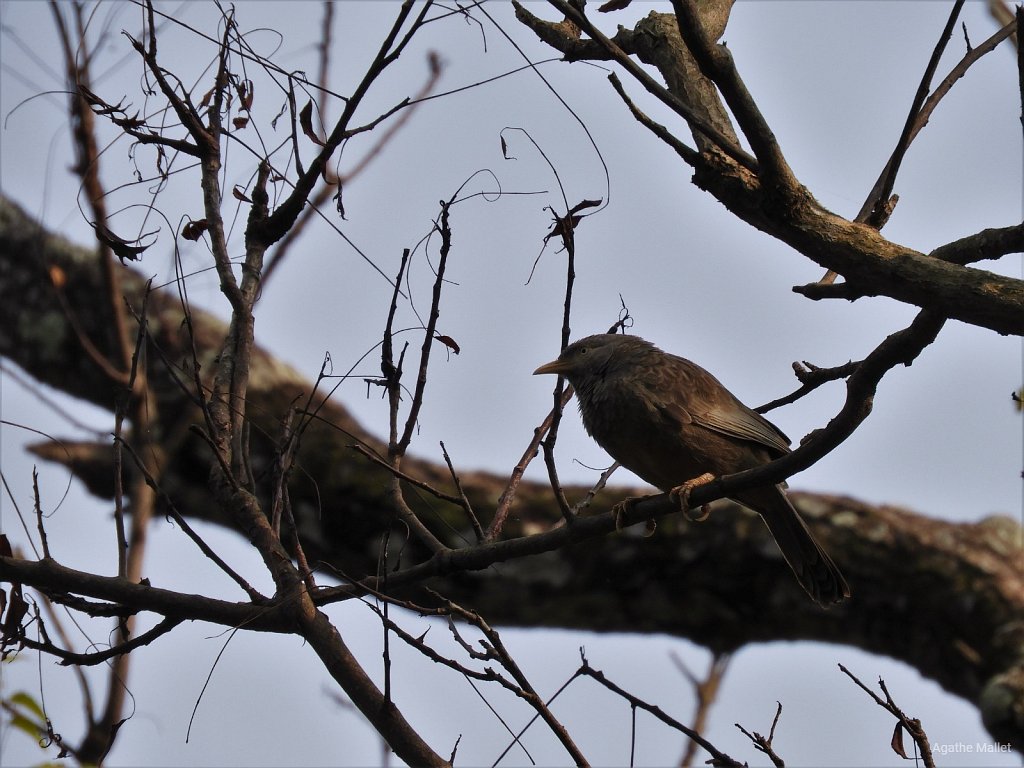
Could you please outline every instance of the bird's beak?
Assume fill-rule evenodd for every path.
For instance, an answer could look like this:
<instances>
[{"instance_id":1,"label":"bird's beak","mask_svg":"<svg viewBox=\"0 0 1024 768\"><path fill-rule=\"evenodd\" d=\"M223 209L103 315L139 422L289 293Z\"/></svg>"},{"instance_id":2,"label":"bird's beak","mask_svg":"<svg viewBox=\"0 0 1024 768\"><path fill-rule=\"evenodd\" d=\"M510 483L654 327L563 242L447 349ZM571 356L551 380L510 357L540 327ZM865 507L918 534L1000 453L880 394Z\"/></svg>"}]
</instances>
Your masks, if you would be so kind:
<instances>
[{"instance_id":1,"label":"bird's beak","mask_svg":"<svg viewBox=\"0 0 1024 768\"><path fill-rule=\"evenodd\" d=\"M533 373L533 375L544 374L564 374L568 372L568 369L564 361L555 360L538 367Z\"/></svg>"}]
</instances>

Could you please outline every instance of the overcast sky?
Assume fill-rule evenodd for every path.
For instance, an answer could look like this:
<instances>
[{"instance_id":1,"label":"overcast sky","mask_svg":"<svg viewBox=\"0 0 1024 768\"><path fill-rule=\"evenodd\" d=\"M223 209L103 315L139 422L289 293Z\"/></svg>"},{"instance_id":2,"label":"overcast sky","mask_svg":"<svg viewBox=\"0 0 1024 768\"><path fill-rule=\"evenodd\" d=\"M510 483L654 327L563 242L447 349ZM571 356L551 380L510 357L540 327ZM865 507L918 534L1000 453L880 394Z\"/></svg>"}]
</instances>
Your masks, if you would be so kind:
<instances>
[{"instance_id":1,"label":"overcast sky","mask_svg":"<svg viewBox=\"0 0 1024 768\"><path fill-rule=\"evenodd\" d=\"M311 379L329 352L339 373L354 364L381 336L391 288L376 268L391 276L402 251L428 234L438 204L471 178L465 191L517 193L470 198L453 210L454 243L439 330L457 340L463 353L435 364L414 451L436 461L441 439L461 469L510 470L549 406L551 381L529 373L558 352L565 258L548 247L528 282L551 219L544 206L562 206L556 180L524 133L504 131L512 161L501 157L501 129L522 128L554 163L570 203L599 197L609 204L578 229L574 337L604 330L616 319L621 295L636 322L632 331L705 366L752 407L794 390L792 360L829 366L860 358L914 315L887 299L814 303L789 290L821 277L820 267L739 221L689 182L690 172L671 151L634 123L606 81L606 68L550 62L539 68L561 100L530 70L420 106L383 155L345 191L346 221L337 223L362 256L326 225L316 224L269 285L257 310L257 338ZM922 72L949 11L947 2L739 1L724 38L799 178L823 204L847 218L854 216L896 142ZM1008 396L1022 381L1021 341L951 322L911 368L896 369L882 382L871 418L838 451L790 481L791 486L903 506L943 519L972 522L992 514L1022 515L1022 426ZM380 764L380 741L358 715L333 703L327 677L312 653L294 639L237 634L230 638L217 627L192 624L139 653L131 672L136 717L123 728L109 765ZM901 664L840 646L780 643L744 649L735 661L711 720L710 740L740 759L763 763L732 723L766 732L779 700L785 708L775 745L790 765L898 764L888 745L893 722L838 672L840 662L869 682L884 675L894 695L940 745L972 744L945 765L1020 765L1019 757L976 751L991 742L973 709ZM908 154L896 186L901 200L884 234L921 252L986 227L1011 225L1022 219L1021 111L1012 49L1006 45L983 59L944 101ZM77 206L63 96L36 94L63 89L50 9L44 3L0 3L1 188L49 227L87 245L92 234ZM501 635L542 692L549 694L578 666L578 647L613 679L686 722L691 696L668 655L677 652L699 671L707 654L671 637L504 630ZM443 754L461 732L460 763L491 763L505 744L501 726L462 679L398 649L399 705ZM367 105L366 115L417 91L425 79L427 50L437 50L445 65L440 89L454 89L520 68L524 61L500 31L479 14L483 27L455 17L429 26ZM254 47L287 69L313 73L323 7L313 2L241 2L237 19ZM94 500L73 482L49 521L50 545L67 565L108 572L113 555L108 503ZM577 682L555 709L598 765L628 760L630 717L626 704ZM394 16L396 3L345 1L336 8L333 89L347 93ZM93 21L112 30L97 63L94 89L113 103L124 97L141 109L140 67L120 29L137 34L140 13L128 4L101 5ZM3 670L2 694L42 691L56 726L74 742L81 734L78 691L69 672L25 654ZM153 583L232 596L173 526L157 521L146 571ZM3 419L61 436L83 436L7 374L2 387ZM569 413L559 442L562 480L589 482L609 461ZM770 415L794 441L826 422L843 401L840 384ZM192 84L214 51L187 31L168 25L159 46L164 65ZM377 676L381 630L372 612L360 604L331 609L359 656ZM21 448L39 436L3 427L3 472L21 509L31 509L31 461ZM641 717L637 764L673 764L684 750L677 735ZM384 435L387 407L357 379L337 394L365 425ZM180 175L159 200L171 220L200 210L195 176ZM204 528L203 534L249 577L262 582L259 560L229 532ZM486 9L534 62L552 58L500 3ZM44 756L24 734L2 730L0 764L39 763ZM133 180L134 162L123 139L103 154L108 188ZM199 30L216 32L216 9L210 4L159 5ZM210 273L190 277L191 299L224 316L228 309ZM974 45L996 30L983 2L971 2L961 15ZM173 272L167 227L140 267L166 281ZM280 95L257 78L255 119L268 123L281 107ZM42 466L43 504L55 508L68 484L66 473ZM561 749L538 727L529 752L540 765L565 762ZM101 435L111 430L111 416L49 392ZM415 299L425 309L431 268L420 250L411 265ZM602 19L608 32L666 4L634 3L640 7ZM2 530L19 544L26 540L7 496L0 503ZM493 691L488 697L515 726L527 720L524 708ZM680 125L624 78L627 89L656 120ZM224 187L248 184L251 167L239 153ZM112 194L113 209L146 200L138 186ZM938 71L944 75L965 50L958 30ZM1021 277L1020 255L981 267ZM209 266L201 246L182 252L187 269ZM370 141L348 147L343 169L360 156ZM188 720L212 669L187 743ZM153 158L141 150L135 159L147 174ZM508 764L530 764L523 752L511 752ZM234 234L236 246L247 209L241 207ZM534 13L555 18L543 3L531 3ZM377 372L373 356L355 371ZM416 320L404 306L400 325Z\"/></svg>"}]
</instances>

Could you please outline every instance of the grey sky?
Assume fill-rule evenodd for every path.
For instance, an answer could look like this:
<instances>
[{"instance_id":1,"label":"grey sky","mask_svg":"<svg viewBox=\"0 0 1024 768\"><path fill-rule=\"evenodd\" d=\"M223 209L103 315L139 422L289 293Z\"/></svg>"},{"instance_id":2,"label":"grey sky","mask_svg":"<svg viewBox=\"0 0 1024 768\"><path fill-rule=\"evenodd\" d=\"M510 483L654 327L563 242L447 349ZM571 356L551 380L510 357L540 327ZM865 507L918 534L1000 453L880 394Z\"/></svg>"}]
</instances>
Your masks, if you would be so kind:
<instances>
[{"instance_id":1,"label":"grey sky","mask_svg":"<svg viewBox=\"0 0 1024 768\"><path fill-rule=\"evenodd\" d=\"M549 247L526 285L550 220L544 205L561 205L554 179L526 139L506 131L511 161L501 157L499 132L508 125L525 129L555 163L570 202L608 196L601 161L577 122L532 72L424 104L378 160L346 190L344 231L386 275L396 271L399 255L428 232L438 204L482 168L467 190L542 193L467 200L453 211L454 244L439 330L457 339L463 353L435 366L414 451L438 461L441 439L459 468L511 469L549 405L551 382L529 372L557 354L565 259ZM635 320L634 332L704 365L752 407L794 390L792 360L832 365L859 358L913 315L889 299L811 303L789 289L821 277L818 266L737 220L689 182L689 169L630 118L598 67L550 63L540 69L591 132L611 179L609 206L578 229L574 337L602 330L615 321L621 294ZM739 1L726 34L730 49L796 172L819 200L843 216L853 217L891 151L950 5L939 2ZM969 522L994 513L1021 515L1022 427L1008 396L1022 381L1021 342L953 322L911 368L894 370L882 383L871 418L835 453L789 482L792 486L903 506L940 518ZM140 653L131 674L137 716L122 729L110 765L378 764L380 741L357 714L338 708L325 692L330 683L312 654L293 639L236 634L214 670L186 744L188 719L227 636L214 627L194 624ZM742 651L714 711L709 738L737 758L763 763L732 723L766 732L779 699L785 707L776 744L789 765L880 765L900 762L888 747L893 723L835 667L839 661L870 683L882 675L901 704L942 744L992 745L974 710L901 664L835 645L776 644ZM1012 53L1006 45L981 61L955 88L910 150L897 184L900 202L885 235L922 251L977 230L1019 222L1022 210L1021 108ZM76 208L63 97L25 98L62 87L15 43L16 36L56 72L60 67L49 8L43 3L1 2L0 188L51 227L86 245L93 234ZM271 282L257 311L257 338L312 379L327 351L341 373L380 339L391 286L329 228L317 224ZM541 690L551 694L578 664L578 647L615 680L686 721L691 695L667 654L678 651L698 671L707 654L675 638L510 630L501 634ZM464 681L401 649L396 658L399 703L441 753L461 734L460 763L490 763L504 744L503 730ZM373 107L387 105L420 88L428 49L438 50L446 65L441 89L458 87L519 67L523 61L497 31L463 22L432 24ZM598 765L628 761L630 718L627 705L581 682L555 708ZM54 553L74 567L109 570L113 539L105 535L109 508L74 485L49 522ZM238 3L240 25L281 31L280 65L313 73L321 6L313 2ZM344 93L392 18L393 3L339 3L334 88ZM2 694L43 689L57 727L72 739L80 733L77 688L68 672L26 654L3 670ZM174 527L158 520L146 572L155 584L230 594ZM119 30L139 27L136 8L102 5L96 23L116 14L95 89L113 102L125 95L140 108L139 66ZM562 480L591 481L609 461L569 413L560 440ZM76 431L9 377L3 378L2 418L64 437ZM794 440L825 423L845 394L838 385L769 415ZM39 438L7 426L2 430L3 472L23 510L31 508L31 461L20 447ZM366 665L379 674L380 626L369 608L352 604L332 609ZM186 83L199 76L213 49L170 27L160 53ZM638 764L673 764L684 749L677 735L641 717ZM337 396L379 435L386 430L386 406L357 377ZM195 176L180 176L159 202L171 218L200 212ZM233 534L205 528L203 533L256 581L266 581L257 558ZM44 756L22 733L0 731L0 764L40 763ZM535 61L552 55L514 22L506 4L485 7ZM121 140L102 157L109 186L132 180L127 143ZM140 269L168 281L171 264L166 225ZM971 2L962 13L974 44L996 30L983 2ZM222 314L228 310L211 275L190 281L192 300ZM216 29L212 4L161 5L197 28ZM566 756L539 726L528 744L538 765L561 764ZM944 761L948 765L1019 765L1019 757L971 751ZM55 505L68 481L64 472L42 466L44 504ZM280 95L259 83L256 119L270 120L281 104ZM110 431L110 415L74 403L67 406L101 433ZM488 698L518 727L527 711L495 690ZM430 270L421 251L411 267L421 311ZM2 498L0 524L9 537L25 540L7 497ZM250 165L240 151L224 185L247 184ZM626 81L626 87L657 120L675 122ZM641 5L604 21L629 25L653 6ZM945 73L964 49L959 30L939 71ZM1020 276L1020 256L982 267ZM278 45L276 35L262 31L252 41L265 54ZM113 194L114 208L141 200L135 188ZM201 247L183 252L186 266L206 266ZM372 356L355 370L373 375L378 365ZM367 146L352 143L343 168ZM108 629L98 623L89 631L101 643ZM140 150L139 168L152 169L152 157ZM243 205L234 231L237 244L246 211ZM529 764L515 750L508 764ZM416 321L406 306L401 323Z\"/></svg>"}]
</instances>

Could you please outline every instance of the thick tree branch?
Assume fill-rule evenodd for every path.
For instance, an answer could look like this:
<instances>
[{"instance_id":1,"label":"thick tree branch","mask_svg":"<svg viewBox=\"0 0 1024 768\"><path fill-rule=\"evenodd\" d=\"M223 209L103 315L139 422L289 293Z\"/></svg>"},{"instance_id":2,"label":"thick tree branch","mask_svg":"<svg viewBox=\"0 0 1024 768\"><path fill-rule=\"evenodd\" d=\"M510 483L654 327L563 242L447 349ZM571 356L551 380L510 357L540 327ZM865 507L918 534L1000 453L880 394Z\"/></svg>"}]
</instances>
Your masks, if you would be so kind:
<instances>
[{"instance_id":1,"label":"thick tree branch","mask_svg":"<svg viewBox=\"0 0 1024 768\"><path fill-rule=\"evenodd\" d=\"M1004 334L1024 335L1024 281L930 257L913 249L883 238L875 228L842 218L821 206L806 189L797 185L785 199L785 206L778 205L777 189L767 190L758 176L757 166L734 157L718 134L713 134L720 152L690 152L672 144L682 157L695 168L693 183L712 194L739 218L794 248L812 261L843 276L849 285L842 293L849 298L880 294ZM606 37L564 0L551 0L552 5L573 20L635 79L665 103L683 102L687 109L676 111L687 119L696 136L706 125L692 116L722 109L715 89L695 89L690 52L678 40L680 30L667 31L670 25L653 23L656 14L639 23L635 31L620 30L615 41L647 41L640 59L656 67L669 87L660 86L614 42ZM735 87L733 108L744 110L743 90L733 81L729 62L719 62L715 70L720 80ZM521 11L517 16L535 31L544 29L547 36L557 38L549 24ZM768 134L762 134L762 153L772 157L774 150ZM752 133L764 128L752 113L744 129ZM647 120L648 127L657 132L660 127ZM563 39L554 46L562 50L566 44ZM784 170L772 176L784 180ZM815 289L805 291L816 298Z\"/></svg>"},{"instance_id":2,"label":"thick tree branch","mask_svg":"<svg viewBox=\"0 0 1024 768\"><path fill-rule=\"evenodd\" d=\"M389 588L414 593L426 577L443 594L486 615L491 623L627 631L660 631L683 635L719 652L770 639L816 639L849 644L904 660L955 693L979 705L994 736L1024 745L1024 714L1013 709L1024 694L1024 673L1015 622L1024 611L1024 576L1018 568L1022 528L1006 517L959 525L841 498L793 494L796 503L850 580L855 595L850 605L825 613L802 597L757 518L726 503L716 504L711 518L700 525L665 516L652 538L615 531L609 507L634 489L606 489L592 500L593 513L565 526L546 486L521 481L504 529L505 540L435 556L413 542L406 546L401 570L389 577ZM0 352L37 379L112 410L108 381L78 346L55 292L60 289L71 306L89 306L94 285L103 283L92 254L42 230L9 202L0 206ZM327 401L304 434L290 491L309 560L356 581L377 572L376 543L394 518L385 493L392 474L347 448L355 441L383 456L387 447L356 423L341 405ZM75 582L93 599L118 602L124 607L275 632L295 621L294 607L261 606L169 593L141 585L60 570L53 563L4 560L3 578L55 591ZM211 452L186 427L204 417L164 366L152 365L150 385L156 395L167 462L160 489L181 513L237 528L207 490ZM248 404L253 462L272 464L280 420L314 388L310 382L257 347L253 349ZM190 360L193 342L183 333L181 304L173 292L155 291L149 299L151 360ZM110 497L113 471L109 444L37 447L39 454L67 463L95 494ZM433 502L414 509L448 547L458 548L475 538L460 504ZM462 471L463 491L485 525L508 478ZM221 345L226 326L209 315L193 309L194 344L200 361L208 359ZM454 496L449 467L409 456L401 471ZM631 509L629 523L673 511L664 497L656 497ZM146 284L135 272L123 268L120 283L135 304ZM107 319L100 310L81 314L90 334L101 340ZM348 588L312 592L313 605L344 598L359 591ZM894 341L892 353L878 364L897 364L913 351ZM569 499L584 498L589 488L565 488ZM63 289L50 282L55 271L64 275ZM327 632L310 617L309 633Z\"/></svg>"},{"instance_id":3,"label":"thick tree branch","mask_svg":"<svg viewBox=\"0 0 1024 768\"><path fill-rule=\"evenodd\" d=\"M982 260L996 259L1008 254L1021 252L1024 248L1024 223L1015 226L987 229L941 246L930 252L930 256L950 263L964 265Z\"/></svg>"},{"instance_id":4,"label":"thick tree branch","mask_svg":"<svg viewBox=\"0 0 1024 768\"><path fill-rule=\"evenodd\" d=\"M718 100L713 85L701 74L698 66L679 38L672 15L653 13L637 26L636 34L624 29L613 39L606 38L579 10L563 0L550 0L567 18L580 25L592 38L590 46L565 32L565 28L539 19L518 3L514 3L518 19L529 27L542 39L566 54L566 60L583 59L613 59L650 93L686 120L692 129L699 147L723 152L751 170L757 169L757 161L740 147L726 112ZM684 75L669 79L669 88L663 87L629 57L633 52L643 61L652 62L665 55L658 47L666 43L670 45ZM727 4L716 33L723 31L731 2Z\"/></svg>"}]
</instances>

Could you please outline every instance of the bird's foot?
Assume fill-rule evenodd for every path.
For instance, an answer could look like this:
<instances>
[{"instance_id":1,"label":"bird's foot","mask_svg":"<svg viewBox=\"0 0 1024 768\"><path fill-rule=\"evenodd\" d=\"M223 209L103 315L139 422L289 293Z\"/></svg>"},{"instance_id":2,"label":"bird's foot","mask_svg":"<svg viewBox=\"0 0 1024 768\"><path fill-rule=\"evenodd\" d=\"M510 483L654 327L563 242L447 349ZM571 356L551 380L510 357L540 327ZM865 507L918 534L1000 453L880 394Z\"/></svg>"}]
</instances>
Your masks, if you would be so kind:
<instances>
[{"instance_id":1,"label":"bird's foot","mask_svg":"<svg viewBox=\"0 0 1024 768\"><path fill-rule=\"evenodd\" d=\"M691 521L700 522L706 520L710 513L709 504L702 505L699 512L695 512L690 508L689 497L694 488L713 482L716 478L712 473L705 473L673 488L669 491L670 498L677 503L686 518Z\"/></svg>"},{"instance_id":2,"label":"bird's foot","mask_svg":"<svg viewBox=\"0 0 1024 768\"><path fill-rule=\"evenodd\" d=\"M651 494L643 496L628 497L615 504L611 510L614 518L616 531L622 531L626 526L626 515L634 505L646 499L652 498ZM646 525L645 537L652 536L656 525L653 520L649 520Z\"/></svg>"},{"instance_id":3,"label":"bird's foot","mask_svg":"<svg viewBox=\"0 0 1024 768\"><path fill-rule=\"evenodd\" d=\"M683 514L686 519L692 522L704 522L710 515L710 504L703 504L697 511L691 508L683 511Z\"/></svg>"},{"instance_id":4,"label":"bird's foot","mask_svg":"<svg viewBox=\"0 0 1024 768\"><path fill-rule=\"evenodd\" d=\"M625 517L630 508L643 497L628 497L613 505L612 512L616 531L621 531L625 527Z\"/></svg>"}]
</instances>

